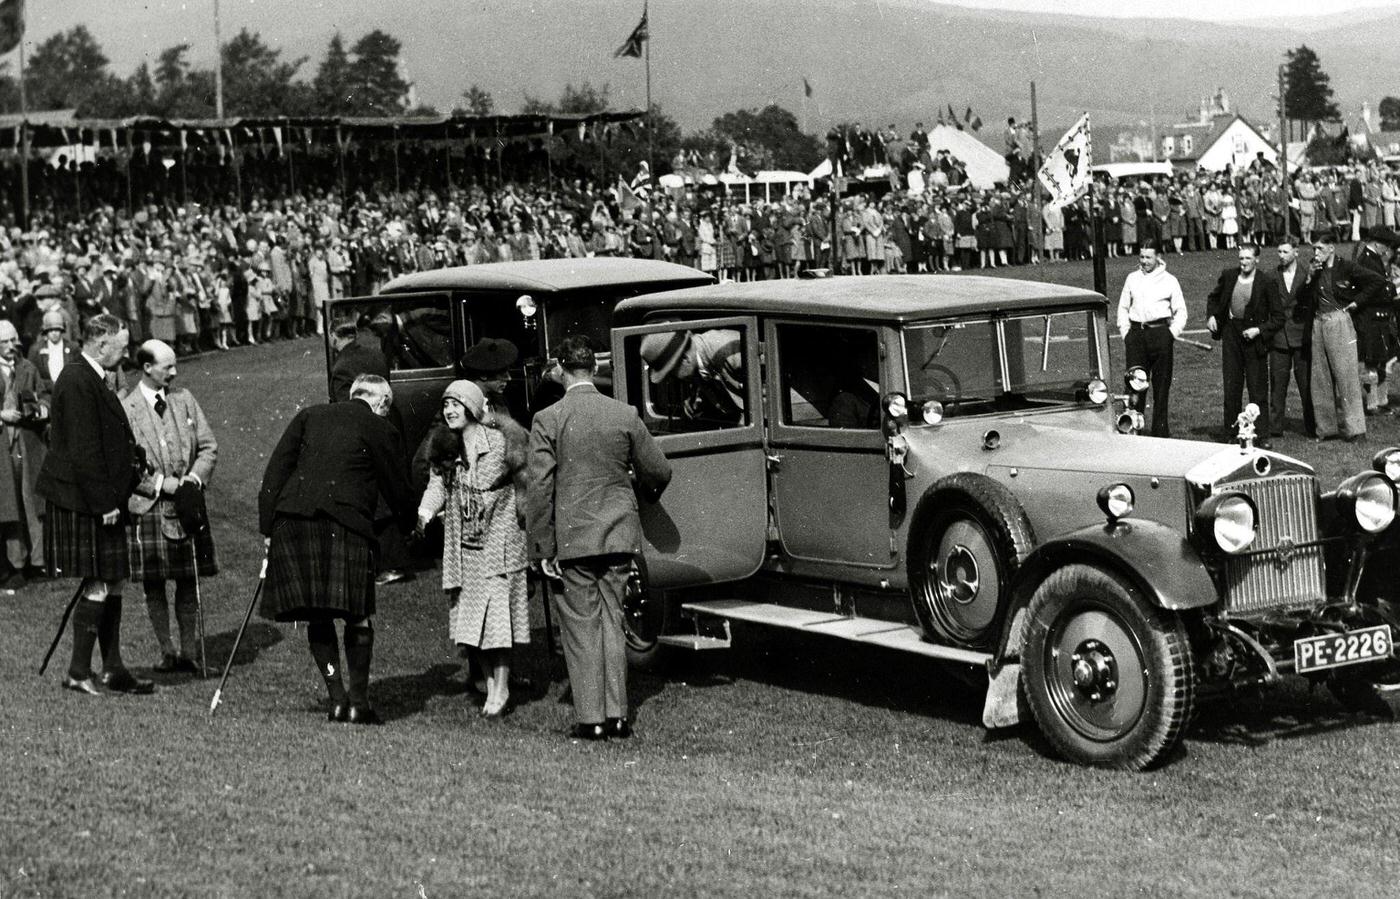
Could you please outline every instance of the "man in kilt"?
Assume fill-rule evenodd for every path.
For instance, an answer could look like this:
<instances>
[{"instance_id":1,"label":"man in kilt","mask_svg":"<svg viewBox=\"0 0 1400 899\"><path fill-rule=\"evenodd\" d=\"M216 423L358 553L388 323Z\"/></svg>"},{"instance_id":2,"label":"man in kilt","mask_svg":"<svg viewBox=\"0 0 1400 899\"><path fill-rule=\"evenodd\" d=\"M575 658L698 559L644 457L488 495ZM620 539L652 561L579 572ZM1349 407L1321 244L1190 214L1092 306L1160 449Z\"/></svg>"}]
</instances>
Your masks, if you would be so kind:
<instances>
[{"instance_id":1,"label":"man in kilt","mask_svg":"<svg viewBox=\"0 0 1400 899\"><path fill-rule=\"evenodd\" d=\"M393 401L389 383L378 375L362 374L351 384L348 402L312 406L299 412L286 429L267 464L259 497L260 530L268 541L268 570L259 614L276 622L306 621L310 652L325 682L330 698L329 720L361 724L381 723L368 701L367 691L372 657L377 545L373 524L377 496L382 495L403 529L411 528L416 510L399 431L386 419ZM348 675L348 693L342 681L340 652L333 620L344 620L345 669Z\"/></svg>"},{"instance_id":2,"label":"man in kilt","mask_svg":"<svg viewBox=\"0 0 1400 899\"><path fill-rule=\"evenodd\" d=\"M217 442L197 400L185 389L171 386L176 374L176 353L167 343L150 339L137 348L136 359L143 373L135 389L121 402L137 441L152 468L143 482L147 489L141 489L129 499L128 537L132 577L143 584L147 610L162 656L153 669L160 672L197 671L198 645L197 579L218 573L210 528L188 534L178 513L181 504L201 503L199 492L206 488L217 460ZM175 615L181 640L178 654L172 644L165 581L174 581Z\"/></svg>"},{"instance_id":3,"label":"man in kilt","mask_svg":"<svg viewBox=\"0 0 1400 899\"><path fill-rule=\"evenodd\" d=\"M93 681L91 655L95 644L100 644L103 663L102 684L114 692L149 693L155 688L151 681L133 676L122 662L120 648L122 594L130 570L124 522L128 499L142 476L142 460L122 405L106 383L106 373L117 368L126 351L129 334L123 321L105 312L92 317L83 325L81 358L63 368L52 392L50 447L39 476L37 492L46 499L45 558L51 577L82 577L72 621L73 649L64 687L90 696L101 693Z\"/></svg>"}]
</instances>

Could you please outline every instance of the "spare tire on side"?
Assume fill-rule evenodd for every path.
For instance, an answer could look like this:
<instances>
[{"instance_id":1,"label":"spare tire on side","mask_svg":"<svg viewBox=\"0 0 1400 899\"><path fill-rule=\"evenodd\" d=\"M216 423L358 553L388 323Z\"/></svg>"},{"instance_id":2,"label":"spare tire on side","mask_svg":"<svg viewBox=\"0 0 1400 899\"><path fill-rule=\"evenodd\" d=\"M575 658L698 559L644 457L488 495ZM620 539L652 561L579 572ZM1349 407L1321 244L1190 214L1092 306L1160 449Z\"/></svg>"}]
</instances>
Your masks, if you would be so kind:
<instances>
[{"instance_id":1,"label":"spare tire on side","mask_svg":"<svg viewBox=\"0 0 1400 899\"><path fill-rule=\"evenodd\" d=\"M974 649L989 650L997 641L1010 597L1009 585L1034 546L1034 534L1025 512L1007 487L984 475L963 471L936 481L918 502L907 544L907 570L914 612L927 639Z\"/></svg>"}]
</instances>

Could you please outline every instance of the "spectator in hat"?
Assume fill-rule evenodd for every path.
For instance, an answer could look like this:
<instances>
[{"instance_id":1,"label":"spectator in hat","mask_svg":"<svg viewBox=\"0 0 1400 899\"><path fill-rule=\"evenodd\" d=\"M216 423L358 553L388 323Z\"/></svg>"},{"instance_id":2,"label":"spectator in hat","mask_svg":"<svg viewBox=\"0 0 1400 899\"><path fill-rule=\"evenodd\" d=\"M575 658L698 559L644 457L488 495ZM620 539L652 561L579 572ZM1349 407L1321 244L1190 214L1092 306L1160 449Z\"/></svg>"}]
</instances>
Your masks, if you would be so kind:
<instances>
[{"instance_id":1,"label":"spectator in hat","mask_svg":"<svg viewBox=\"0 0 1400 899\"><path fill-rule=\"evenodd\" d=\"M676 384L681 394L681 411L684 418L695 424L730 424L742 421L746 407L745 396L746 391L742 340L737 330L713 329L705 332L678 331L649 334L643 338L640 351L650 370L651 383L659 385L669 380Z\"/></svg>"},{"instance_id":2,"label":"spectator in hat","mask_svg":"<svg viewBox=\"0 0 1400 899\"><path fill-rule=\"evenodd\" d=\"M11 569L7 587L23 587L26 577L42 577L44 556L42 500L36 493L37 479L45 458L51 390L45 388L36 366L21 355L18 333L11 322L0 319L0 416L12 477L0 479L0 530L4 533L6 556Z\"/></svg>"},{"instance_id":3,"label":"spectator in hat","mask_svg":"<svg viewBox=\"0 0 1400 899\"><path fill-rule=\"evenodd\" d=\"M61 310L51 309L42 315L40 339L31 344L28 359L36 368L46 391L51 392L60 372L67 363L75 359L79 350L76 341L68 336L68 324Z\"/></svg>"},{"instance_id":4,"label":"spectator in hat","mask_svg":"<svg viewBox=\"0 0 1400 899\"><path fill-rule=\"evenodd\" d=\"M471 380L484 392L486 400L493 409L506 410L506 391L510 378L510 369L518 361L519 351L512 341L502 338L483 338L464 352L459 364L464 377Z\"/></svg>"}]
</instances>

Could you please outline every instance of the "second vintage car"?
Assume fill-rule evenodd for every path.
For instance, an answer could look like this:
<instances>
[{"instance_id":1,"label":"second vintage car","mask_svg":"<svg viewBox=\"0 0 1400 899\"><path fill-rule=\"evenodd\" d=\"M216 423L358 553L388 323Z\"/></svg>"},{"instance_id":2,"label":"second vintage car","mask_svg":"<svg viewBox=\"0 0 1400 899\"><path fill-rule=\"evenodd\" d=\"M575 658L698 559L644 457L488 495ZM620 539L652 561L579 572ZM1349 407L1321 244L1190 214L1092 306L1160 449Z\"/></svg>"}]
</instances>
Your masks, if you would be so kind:
<instances>
[{"instance_id":1,"label":"second vintage car","mask_svg":"<svg viewBox=\"0 0 1400 899\"><path fill-rule=\"evenodd\" d=\"M1290 672L1325 682L1343 699L1361 700L1393 672L1394 615L1387 597L1358 588L1373 550L1396 518L1400 450L1384 451L1369 468L1324 491L1308 464L1251 446L1138 437L1144 373L1126 372L1120 396L1109 389L1107 299L1096 293L1039 283L974 277L889 276L727 284L641 296L617 307L612 340L616 396L635 407L676 468L662 502L642 507L646 543L627 617L634 651L726 645L729 621L757 622L979 666L990 676L984 723L999 728L1031 716L1059 754L1081 763L1139 770L1160 763L1177 745L1199 699L1210 691L1273 683Z\"/></svg>"}]
</instances>

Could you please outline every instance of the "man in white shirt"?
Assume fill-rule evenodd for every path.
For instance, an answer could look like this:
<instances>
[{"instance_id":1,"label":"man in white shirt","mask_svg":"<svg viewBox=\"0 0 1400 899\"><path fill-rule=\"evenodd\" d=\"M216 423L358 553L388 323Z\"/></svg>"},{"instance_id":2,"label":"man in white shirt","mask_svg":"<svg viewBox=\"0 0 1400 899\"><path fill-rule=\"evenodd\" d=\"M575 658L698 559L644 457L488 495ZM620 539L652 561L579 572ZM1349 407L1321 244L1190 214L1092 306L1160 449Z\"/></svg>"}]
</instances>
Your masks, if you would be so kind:
<instances>
[{"instance_id":1,"label":"man in white shirt","mask_svg":"<svg viewBox=\"0 0 1400 899\"><path fill-rule=\"evenodd\" d=\"M1139 253L1139 269L1128 275L1120 295L1117 317L1118 330L1125 342L1127 368L1142 367L1147 371L1152 387L1152 418L1150 434L1157 437L1169 437L1169 395L1173 374L1174 344L1185 328L1187 314L1183 292L1177 279L1169 273L1155 246L1144 244Z\"/></svg>"}]
</instances>

